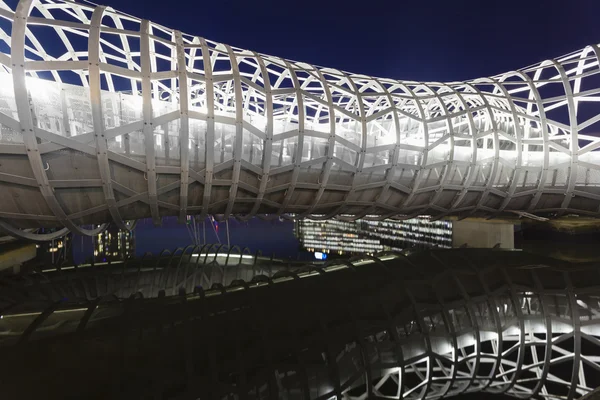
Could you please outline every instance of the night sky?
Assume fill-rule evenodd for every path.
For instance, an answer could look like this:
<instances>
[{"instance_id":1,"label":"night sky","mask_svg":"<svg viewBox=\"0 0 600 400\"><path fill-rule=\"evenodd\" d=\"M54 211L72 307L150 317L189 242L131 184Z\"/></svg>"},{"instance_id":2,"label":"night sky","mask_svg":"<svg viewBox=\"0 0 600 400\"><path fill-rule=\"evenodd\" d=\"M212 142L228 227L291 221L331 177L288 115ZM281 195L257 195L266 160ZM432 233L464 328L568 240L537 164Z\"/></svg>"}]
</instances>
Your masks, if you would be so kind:
<instances>
[{"instance_id":1,"label":"night sky","mask_svg":"<svg viewBox=\"0 0 600 400\"><path fill-rule=\"evenodd\" d=\"M314 0L296 1L266 0L249 1L235 0L183 0L170 2L162 0L102 0L101 3L133 15L191 34L243 48L296 60L375 76L409 80L452 81L492 75L522 67L576 50L593 43L600 43L600 0L549 0L545 1L525 0L484 1L478 0L432 1L358 1L354 0L340 1Z\"/></svg>"}]
</instances>

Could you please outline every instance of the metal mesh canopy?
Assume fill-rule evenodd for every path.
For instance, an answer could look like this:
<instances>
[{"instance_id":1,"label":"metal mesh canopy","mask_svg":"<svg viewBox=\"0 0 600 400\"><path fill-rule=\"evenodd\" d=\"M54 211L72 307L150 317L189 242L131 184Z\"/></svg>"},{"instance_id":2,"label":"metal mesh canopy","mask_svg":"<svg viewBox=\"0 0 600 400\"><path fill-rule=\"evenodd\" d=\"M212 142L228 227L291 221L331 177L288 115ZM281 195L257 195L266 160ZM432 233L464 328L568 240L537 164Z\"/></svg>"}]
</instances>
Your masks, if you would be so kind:
<instances>
[{"instance_id":1,"label":"metal mesh canopy","mask_svg":"<svg viewBox=\"0 0 600 400\"><path fill-rule=\"evenodd\" d=\"M6 398L243 399L413 399L438 399L471 392L503 393L519 398L576 399L600 384L600 274L598 265L576 265L519 252L469 249L439 250L409 254L393 253L330 262L324 265L285 268L285 262L263 260L231 249L199 247L162 253L160 257L95 268L80 268L34 275L28 280L5 281L4 301L10 298L10 306L0 304L0 351L0 389Z\"/></svg>"},{"instance_id":2,"label":"metal mesh canopy","mask_svg":"<svg viewBox=\"0 0 600 400\"><path fill-rule=\"evenodd\" d=\"M103 7L64 1L23 0L15 4L0 0L0 214L3 228L19 235L25 227L61 227L84 234L95 233L79 226L112 221L123 229L132 227L126 221L150 216L158 224L163 215L219 214L248 218L256 214L277 216L369 218L426 214L442 217L453 214L488 216L511 211L524 211L538 214L569 213L597 215L600 197L599 114L600 85L598 44L506 74L463 82L417 82L375 78L248 51L186 34Z\"/></svg>"}]
</instances>

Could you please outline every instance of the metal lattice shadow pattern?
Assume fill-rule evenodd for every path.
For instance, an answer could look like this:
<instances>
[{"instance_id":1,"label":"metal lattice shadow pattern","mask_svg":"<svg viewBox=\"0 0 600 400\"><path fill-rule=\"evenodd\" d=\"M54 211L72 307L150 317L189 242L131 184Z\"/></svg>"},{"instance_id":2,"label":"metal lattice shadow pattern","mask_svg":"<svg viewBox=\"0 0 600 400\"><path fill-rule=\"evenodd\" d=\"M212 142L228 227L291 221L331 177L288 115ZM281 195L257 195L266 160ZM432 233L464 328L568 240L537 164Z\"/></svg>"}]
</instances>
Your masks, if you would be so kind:
<instances>
[{"instance_id":1,"label":"metal lattice shadow pattern","mask_svg":"<svg viewBox=\"0 0 600 400\"><path fill-rule=\"evenodd\" d=\"M570 54L492 77L452 83L400 81L367 76L256 53L183 33L100 6L63 1L4 1L0 1L0 191L0 227L14 235L43 240L71 231L92 236L105 227L86 225L113 222L122 229L131 229L130 221L151 216L157 225L164 215L177 215L183 222L188 214L221 214L245 219L258 215L356 219L427 214L442 217L455 214L487 216L511 212L599 215L600 181L599 47L595 44ZM56 233L37 236L21 229L37 227L60 227Z\"/></svg>"},{"instance_id":2,"label":"metal lattice shadow pattern","mask_svg":"<svg viewBox=\"0 0 600 400\"><path fill-rule=\"evenodd\" d=\"M199 272L210 265L231 266L227 280L220 275L187 293L188 281L182 275L172 287L173 273L164 273L154 280L160 269L180 272L194 263L193 252L147 260L143 266L114 267L136 277L139 287L148 287L147 275L162 288L151 299L133 291L136 284L120 285L121 301L110 290L94 300L73 303L64 299L41 307L26 283L13 282L33 301L13 305L0 320L3 361L0 367L0 387L5 396L27 398L43 394L43 398L163 398L184 399L209 398L360 399L371 398L408 399L441 398L472 392L502 393L521 398L576 399L591 391L600 381L600 273L597 265L576 265L514 251L457 249L424 251L410 254L388 253L297 268L263 261L261 267L254 260L225 262L226 251L198 267ZM84 294L80 281L103 275L99 266L89 271L63 271L45 276L59 287L65 287L65 276L71 274L71 290ZM249 282L234 278L245 274Z\"/></svg>"}]
</instances>

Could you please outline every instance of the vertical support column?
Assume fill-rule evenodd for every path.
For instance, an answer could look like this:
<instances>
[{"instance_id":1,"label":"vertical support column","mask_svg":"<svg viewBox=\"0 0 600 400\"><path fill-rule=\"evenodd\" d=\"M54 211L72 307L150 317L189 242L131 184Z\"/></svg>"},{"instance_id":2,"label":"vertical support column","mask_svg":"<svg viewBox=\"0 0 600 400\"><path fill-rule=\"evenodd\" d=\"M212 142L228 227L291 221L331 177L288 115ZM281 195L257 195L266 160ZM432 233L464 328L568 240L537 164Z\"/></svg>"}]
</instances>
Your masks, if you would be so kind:
<instances>
[{"instance_id":1,"label":"vertical support column","mask_svg":"<svg viewBox=\"0 0 600 400\"><path fill-rule=\"evenodd\" d=\"M361 141L360 152L356 161L356 169L352 178L352 182L350 185L350 190L345 194L341 205L332 212L328 214L326 218L331 218L334 216L340 216L348 206L348 200L354 193L356 189L356 179L362 172L363 167L365 163L365 157L367 153L367 119L365 115L365 110L360 92L353 79L350 79L344 72L340 71L339 72L349 84L356 97L356 103L358 107L358 111L361 129L362 140ZM328 153L331 155L333 154L335 145L335 139ZM359 217L355 215L353 219L357 219ZM324 185L321 189L325 189Z\"/></svg>"},{"instance_id":2,"label":"vertical support column","mask_svg":"<svg viewBox=\"0 0 600 400\"><path fill-rule=\"evenodd\" d=\"M161 125L161 129L163 130L164 134L164 139L163 143L165 147L164 152L165 150L164 158L165 156L165 164L168 165L170 164L170 149L169 128L169 123L165 123Z\"/></svg>"},{"instance_id":3,"label":"vertical support column","mask_svg":"<svg viewBox=\"0 0 600 400\"><path fill-rule=\"evenodd\" d=\"M392 184L396 169L397 169L398 159L400 151L400 124L395 102L386 86L378 79L374 78L374 80L382 91L393 109L392 112L392 116L394 123L394 128L396 139L396 143L390 157L391 161L391 166L387 169L385 177L385 183L382 187L380 192L375 199L375 204L364 212L361 216L362 217L377 209L378 204L383 204L382 200L387 194Z\"/></svg>"},{"instance_id":4,"label":"vertical support column","mask_svg":"<svg viewBox=\"0 0 600 400\"><path fill-rule=\"evenodd\" d=\"M575 288L571 279L568 271L563 271L564 282L566 283L566 289L571 315L570 314L573 331L573 365L569 392L567 398L574 399L578 394L578 390L580 377L580 373L582 368L581 361L581 354L582 350L581 345L581 322L579 310L579 306L577 303L577 298L575 292ZM567 81L565 81L566 86L571 84Z\"/></svg>"},{"instance_id":5,"label":"vertical support column","mask_svg":"<svg viewBox=\"0 0 600 400\"><path fill-rule=\"evenodd\" d=\"M189 141L189 145L196 144L189 150L191 150L188 155L188 161L193 165L199 166L200 160L200 151L198 142L200 133L197 131L190 130L188 134ZM197 45L199 45L199 38L195 36L192 40L192 43L189 48L189 64L190 72L194 69L195 65L196 58L196 54L198 49ZM192 83L188 82L188 97L191 97L191 84ZM188 118L188 124L191 128L189 117ZM188 46L184 44L184 50ZM188 197L189 195L189 184L188 186ZM190 100L192 100L188 98L188 106ZM189 160L191 156L194 160ZM190 169L195 171L191 166ZM189 177L188 180L189 183Z\"/></svg>"},{"instance_id":6,"label":"vertical support column","mask_svg":"<svg viewBox=\"0 0 600 400\"><path fill-rule=\"evenodd\" d=\"M425 399L427 394L430 390L433 382L432 375L433 377L433 369L434 359L431 341L431 335L426 327L423 315L414 295L409 287L403 282L401 284L412 306L413 312L420 330L423 334L423 339L425 343L426 351L427 367L425 377L426 382L421 391L420 398Z\"/></svg>"},{"instance_id":7,"label":"vertical support column","mask_svg":"<svg viewBox=\"0 0 600 400\"><path fill-rule=\"evenodd\" d=\"M150 48L150 22L147 20L142 20L140 30L140 50L142 81L142 95L143 105L142 109L143 115L143 131L145 144L146 160L146 173L148 188L148 196L152 219L155 226L161 226L161 220L158 209L157 190L156 159L155 154L153 117L152 100L152 91L151 74L152 70Z\"/></svg>"},{"instance_id":8,"label":"vertical support column","mask_svg":"<svg viewBox=\"0 0 600 400\"><path fill-rule=\"evenodd\" d=\"M241 83L241 77L236 56L233 50L229 45L225 45L230 61L233 77L235 100L235 123L236 133L233 154L233 163L232 185L230 189L229 198L224 217L226 221L229 217L233 209L239 185L241 166L243 139L243 97Z\"/></svg>"},{"instance_id":9,"label":"vertical support column","mask_svg":"<svg viewBox=\"0 0 600 400\"><path fill-rule=\"evenodd\" d=\"M546 297L544 294L544 288L538 275L535 269L531 269L531 273L535 288L539 294L539 298L542 314L546 329L545 333L546 337L545 343L544 362L541 373L536 373L538 380L538 382L532 390L532 398L536 397L545 384L549 371L551 365L553 340L552 327L552 319L550 315ZM532 355L537 358L537 352L533 351ZM534 357L533 362L539 362Z\"/></svg>"},{"instance_id":10,"label":"vertical support column","mask_svg":"<svg viewBox=\"0 0 600 400\"><path fill-rule=\"evenodd\" d=\"M519 120L514 102L512 100L508 91L500 81L496 86L498 87L505 97L512 114L513 124L515 130L517 154L516 166L511 178L510 186L507 195L498 209L498 213L502 212L510 202L517 188L522 164L522 140L524 137L524 132L518 122ZM541 115L545 115L544 113L543 104L538 103L539 111ZM541 175L540 182L543 186L543 181L545 181L545 167ZM532 98L531 94L534 90L537 91L534 86L530 85L530 93L529 98ZM543 125L542 129L546 138L547 134L545 124L541 124ZM525 74L518 74L526 80L529 79ZM531 109L531 102L527 106L530 111ZM547 165L546 160L543 164Z\"/></svg>"},{"instance_id":11,"label":"vertical support column","mask_svg":"<svg viewBox=\"0 0 600 400\"><path fill-rule=\"evenodd\" d=\"M570 137L569 150L570 154L569 175L567 183L567 190L565 194L565 197L561 205L562 210L558 213L561 215L568 211L571 200L575 196L574 191L578 173L578 157L579 153L578 128L576 113L576 108L574 100L573 92L569 78L566 73L564 67L555 60L551 61L560 75L565 93L567 103L570 126Z\"/></svg>"},{"instance_id":12,"label":"vertical support column","mask_svg":"<svg viewBox=\"0 0 600 400\"><path fill-rule=\"evenodd\" d=\"M68 112L68 106L64 85L61 84L60 91L60 95L61 103L63 118L62 120L63 130L67 138L71 137L71 129Z\"/></svg>"},{"instance_id":13,"label":"vertical support column","mask_svg":"<svg viewBox=\"0 0 600 400\"><path fill-rule=\"evenodd\" d=\"M305 114L303 93L296 73L291 63L282 59L288 69L291 78L293 83L296 96L296 102L298 110L298 131L297 144L293 162L294 164L290 184L284 196L282 206L278 211L277 215L279 216L287 210L296 186L297 184L303 152L305 121Z\"/></svg>"},{"instance_id":14,"label":"vertical support column","mask_svg":"<svg viewBox=\"0 0 600 400\"><path fill-rule=\"evenodd\" d=\"M477 159L477 130L469 104L467 100L465 100L465 95L458 91L457 93L468 118L469 124L469 130L471 137L471 161L469 164L461 185L462 187L461 191L457 194L453 200L448 213L454 212L455 210L460 204L468 192L470 187L476 178L477 164L476 165ZM467 84L463 85L470 88Z\"/></svg>"},{"instance_id":15,"label":"vertical support column","mask_svg":"<svg viewBox=\"0 0 600 400\"><path fill-rule=\"evenodd\" d=\"M36 127L33 120L33 113L30 107L29 96L26 83L25 60L25 39L27 28L27 20L33 6L33 0L20 0L15 13L11 35L11 50L12 72L15 100L24 143L27 150L28 159L41 193L49 208L63 226L75 233L88 236L97 234L107 228L107 223L93 230L87 230L80 228L71 222L57 199L54 190L49 183L39 150L35 131Z\"/></svg>"},{"instance_id":16,"label":"vertical support column","mask_svg":"<svg viewBox=\"0 0 600 400\"><path fill-rule=\"evenodd\" d=\"M508 286L512 303L516 314L518 323L519 339L517 361L516 359L514 370L515 371L513 376L506 387L498 393L506 393L513 388L517 381L521 372L522 372L525 359L525 354L527 350L525 344L525 320L519 300L519 296L516 288L510 277L506 267L501 267L502 273Z\"/></svg>"},{"instance_id":17,"label":"vertical support column","mask_svg":"<svg viewBox=\"0 0 600 400\"><path fill-rule=\"evenodd\" d=\"M443 193L445 188L445 184L453 168L454 162L454 151L455 147L454 140L454 128L451 115L446 105L440 96L436 96L436 98L444 117L448 131L448 138L450 142L450 152L449 159L445 166L444 170L441 175L439 183L439 187L435 190L435 194L431 197L429 203L419 211L425 214L431 207L432 209ZM435 91L428 85L423 85L426 87L435 95ZM445 86L448 90L455 93L454 89L446 85Z\"/></svg>"},{"instance_id":18,"label":"vertical support column","mask_svg":"<svg viewBox=\"0 0 600 400\"><path fill-rule=\"evenodd\" d=\"M446 383L443 394L440 398L452 397L455 393L451 391L455 386L457 380L459 359L458 350L458 340L456 328L451 317L449 309L441 295L439 290L436 290L438 284L439 284L445 287L448 283L445 281L433 280L431 283L431 288L440 306L440 311L442 315L444 323L447 327L447 331L450 336L450 341L454 351L452 351L450 379Z\"/></svg>"},{"instance_id":19,"label":"vertical support column","mask_svg":"<svg viewBox=\"0 0 600 400\"><path fill-rule=\"evenodd\" d=\"M536 102L540 128L542 132L543 140L543 165L542 170L536 191L532 198L527 211L534 211L542 195L543 195L549 169L549 155L550 151L548 126L546 122L546 115L545 108L537 87L529 76L522 72L518 74L524 78L527 82L530 88L530 94L527 98L531 99L535 98ZM539 69L536 73L536 78L533 80L538 80L543 69ZM532 105L530 102L527 106L527 112L528 114L532 112Z\"/></svg>"},{"instance_id":20,"label":"vertical support column","mask_svg":"<svg viewBox=\"0 0 600 400\"><path fill-rule=\"evenodd\" d=\"M412 187L409 194L399 206L400 207L408 207L412 202L421 183L422 177L422 172L427 163L429 140L429 133L427 121L427 116L419 97L420 96L415 95L414 91L405 85L402 85L403 89L412 97L420 118L424 137L424 147L419 168L415 173ZM418 210L414 215L418 214Z\"/></svg>"},{"instance_id":21,"label":"vertical support column","mask_svg":"<svg viewBox=\"0 0 600 400\"><path fill-rule=\"evenodd\" d=\"M473 140L471 141L472 151L472 160L467 167L467 170L463 179L462 180L462 188L459 194L455 195L448 211L436 217L436 218L440 219L454 211L454 210L460 203L468 191L468 183L472 182L473 170L476 169L476 153L477 149L475 136L477 131L475 125L472 114L469 109L469 106L462 93L453 87L452 90L457 95L457 100L461 105L467 116L469 131ZM453 147L451 151L455 152L455 147Z\"/></svg>"},{"instance_id":22,"label":"vertical support column","mask_svg":"<svg viewBox=\"0 0 600 400\"><path fill-rule=\"evenodd\" d=\"M398 332L397 326L391 313L386 304L383 300L381 295L379 292L378 299L378 303L386 318L386 326L394 344L394 349L393 347L394 354L397 360L398 386L396 397L398 399L404 399L405 377L405 369L406 371L405 359L402 348L400 336ZM380 260L380 265L384 265Z\"/></svg>"},{"instance_id":23,"label":"vertical support column","mask_svg":"<svg viewBox=\"0 0 600 400\"><path fill-rule=\"evenodd\" d=\"M254 52L253 53L260 68L265 91L266 105L265 111L267 119L266 131L265 132L266 136L264 144L263 153L262 168L263 172L260 181L259 190L253 207L248 216L254 216L257 212L263 199L268 183L271 163L273 139L273 101L269 74L262 58L258 53Z\"/></svg>"},{"instance_id":24,"label":"vertical support column","mask_svg":"<svg viewBox=\"0 0 600 400\"><path fill-rule=\"evenodd\" d=\"M493 248L499 244L502 249L514 249L514 225L510 223L492 221L486 220L474 220L465 220L453 221L452 240L453 247L463 247L465 244L473 248Z\"/></svg>"},{"instance_id":25,"label":"vertical support column","mask_svg":"<svg viewBox=\"0 0 600 400\"><path fill-rule=\"evenodd\" d=\"M130 230L131 226L126 225L121 217L117 206L112 187L112 181L109 162L107 152L107 141L104 134L104 121L102 108L100 68L100 31L101 21L106 7L100 6L95 9L92 15L90 26L88 42L88 51L90 96L94 133L96 144L97 157L103 188L104 196L110 213L116 225L121 229Z\"/></svg>"},{"instance_id":26,"label":"vertical support column","mask_svg":"<svg viewBox=\"0 0 600 400\"><path fill-rule=\"evenodd\" d=\"M175 36L177 63L177 69L179 84L180 131L179 133L180 141L180 159L181 173L180 182L180 211L178 221L184 223L187 215L189 180L189 131L188 100L189 95L188 90L187 66L182 34L180 31L175 31Z\"/></svg>"},{"instance_id":27,"label":"vertical support column","mask_svg":"<svg viewBox=\"0 0 600 400\"><path fill-rule=\"evenodd\" d=\"M359 109L359 119L361 126L361 134L362 138L361 143L361 151L357 159L356 168L351 183L350 189L343 198L342 203L339 207L327 215L327 218L331 218L334 216L340 216L344 210L348 208L348 204L349 199L355 192L358 175L362 173L362 171L366 154L367 142L367 124L364 106L361 94L354 80L350 78L343 72L339 70L339 72L347 82L352 89L356 98L356 102ZM330 155L332 155L334 151L335 141L330 150ZM357 219L359 217L355 215L353 219Z\"/></svg>"},{"instance_id":28,"label":"vertical support column","mask_svg":"<svg viewBox=\"0 0 600 400\"><path fill-rule=\"evenodd\" d=\"M330 128L327 149L326 160L324 164L318 190L311 204L307 210L298 217L303 218L310 215L319 202L326 187L333 163L333 157L335 144L336 128L336 122L335 109L330 88L328 82L320 70L312 65L315 75L317 75L326 98L329 116ZM310 162L314 160L309 160Z\"/></svg>"},{"instance_id":29,"label":"vertical support column","mask_svg":"<svg viewBox=\"0 0 600 400\"><path fill-rule=\"evenodd\" d=\"M206 89L205 89L207 113L207 126L205 152L205 177L202 210L200 216L200 220L204 221L208 212L212 187L214 164L215 119L214 118L214 89L212 69L212 63L207 43L204 38L199 38L203 59L204 72Z\"/></svg>"},{"instance_id":30,"label":"vertical support column","mask_svg":"<svg viewBox=\"0 0 600 400\"><path fill-rule=\"evenodd\" d=\"M473 272L477 277L479 281L487 299L486 303L488 307L489 312L493 317L495 328L497 336L496 361L494 362L494 366L489 373L489 380L481 390L484 390L490 387L494 380L502 364L504 345L502 339L502 322L500 316L499 309L500 305L496 301L495 293L490 289L485 279L481 269L476 265L475 265L465 258L466 263L470 266Z\"/></svg>"},{"instance_id":31,"label":"vertical support column","mask_svg":"<svg viewBox=\"0 0 600 400\"><path fill-rule=\"evenodd\" d=\"M498 171L499 157L499 139L498 126L492 109L484 93L472 85L469 84L480 96L487 110L490 123L492 128L494 148L494 156L492 169L487 180L485 188L477 203L470 213L472 214L479 210L484 204L492 188L493 183L495 182ZM521 160L519 156L518 161L519 163L516 168L521 169ZM484 79L483 82L490 81L493 85L495 82L488 79ZM519 155L522 149L518 149L518 153Z\"/></svg>"},{"instance_id":32,"label":"vertical support column","mask_svg":"<svg viewBox=\"0 0 600 400\"><path fill-rule=\"evenodd\" d=\"M467 385L457 391L452 393L454 395L461 394L474 384L477 379L477 375L481 361L482 354L481 343L481 334L479 325L476 316L476 311L474 306L474 302L454 269L441 259L435 255L431 257L436 260L446 271L459 290L459 294L463 298L464 304L464 309L467 314L473 330L475 342L474 344L475 360L473 366L468 365L468 367L472 373L472 374ZM455 351L459 351L457 347Z\"/></svg>"}]
</instances>

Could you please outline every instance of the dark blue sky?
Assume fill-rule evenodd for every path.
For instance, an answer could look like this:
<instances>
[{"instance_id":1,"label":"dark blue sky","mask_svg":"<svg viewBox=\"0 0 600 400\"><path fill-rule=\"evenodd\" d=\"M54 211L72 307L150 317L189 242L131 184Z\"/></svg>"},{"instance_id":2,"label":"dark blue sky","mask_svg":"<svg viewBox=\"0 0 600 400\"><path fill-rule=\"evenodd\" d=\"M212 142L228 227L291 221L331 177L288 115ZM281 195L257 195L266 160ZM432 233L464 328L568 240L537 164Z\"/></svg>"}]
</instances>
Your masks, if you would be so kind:
<instances>
[{"instance_id":1,"label":"dark blue sky","mask_svg":"<svg viewBox=\"0 0 600 400\"><path fill-rule=\"evenodd\" d=\"M490 75L525 66L581 48L590 43L600 43L600 0L508 0L402 1L398 0L340 1L315 0L295 1L269 0L182 0L178 1L152 0L104 0L102 3L133 15L193 34L240 47L287 58L376 76L403 79L449 81Z\"/></svg>"}]
</instances>

